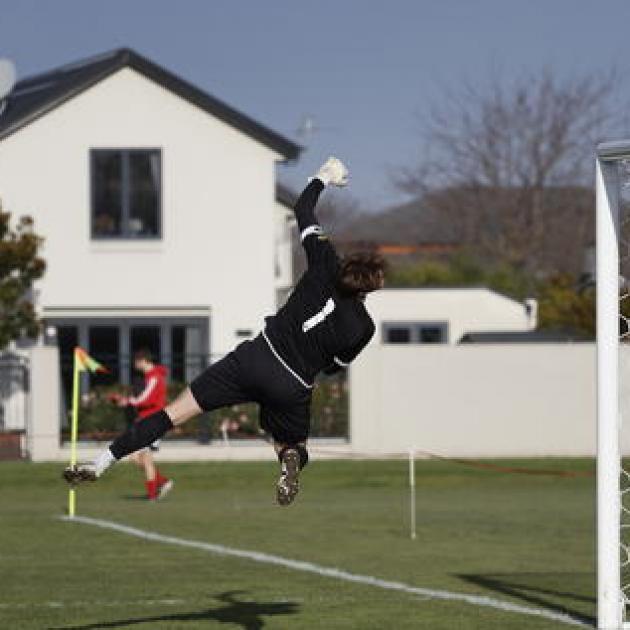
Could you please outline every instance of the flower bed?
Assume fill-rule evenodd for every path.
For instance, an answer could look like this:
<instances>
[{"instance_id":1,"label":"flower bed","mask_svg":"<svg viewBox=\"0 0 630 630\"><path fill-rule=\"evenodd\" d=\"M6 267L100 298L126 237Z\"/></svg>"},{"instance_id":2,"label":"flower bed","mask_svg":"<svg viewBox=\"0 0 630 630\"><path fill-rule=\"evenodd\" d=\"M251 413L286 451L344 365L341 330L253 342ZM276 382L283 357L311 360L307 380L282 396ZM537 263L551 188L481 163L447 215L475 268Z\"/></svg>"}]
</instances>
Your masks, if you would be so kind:
<instances>
[{"instance_id":1,"label":"flower bed","mask_svg":"<svg viewBox=\"0 0 630 630\"><path fill-rule=\"evenodd\" d=\"M253 439L261 436L258 421L258 405L249 403L220 409L200 416L176 428L168 434L168 439L192 439L204 443L222 439L226 436L230 439ZM82 397L80 410L79 429L80 440L109 441L119 432L125 428L127 423L125 411L111 402L112 394L129 395L129 388L119 385L94 387ZM318 380L313 393L311 437L348 437L348 393L346 376L341 374ZM168 389L169 400L173 399L185 386L180 383L171 383ZM62 432L62 440L68 440L70 431L70 417Z\"/></svg>"}]
</instances>

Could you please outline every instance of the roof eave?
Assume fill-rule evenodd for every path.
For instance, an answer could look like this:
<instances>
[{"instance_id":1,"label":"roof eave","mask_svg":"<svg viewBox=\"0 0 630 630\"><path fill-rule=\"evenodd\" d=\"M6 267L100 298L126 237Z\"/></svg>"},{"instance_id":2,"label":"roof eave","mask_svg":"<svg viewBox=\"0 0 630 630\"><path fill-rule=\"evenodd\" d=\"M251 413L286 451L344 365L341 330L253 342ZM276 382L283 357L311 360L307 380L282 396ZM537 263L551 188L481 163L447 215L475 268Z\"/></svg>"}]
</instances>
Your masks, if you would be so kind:
<instances>
[{"instance_id":1,"label":"roof eave","mask_svg":"<svg viewBox=\"0 0 630 630\"><path fill-rule=\"evenodd\" d=\"M108 68L89 78L69 89L57 98L51 100L30 114L10 125L4 129L0 130L0 142L16 132L34 122L48 113L77 96L119 70L123 66L117 67Z\"/></svg>"}]
</instances>

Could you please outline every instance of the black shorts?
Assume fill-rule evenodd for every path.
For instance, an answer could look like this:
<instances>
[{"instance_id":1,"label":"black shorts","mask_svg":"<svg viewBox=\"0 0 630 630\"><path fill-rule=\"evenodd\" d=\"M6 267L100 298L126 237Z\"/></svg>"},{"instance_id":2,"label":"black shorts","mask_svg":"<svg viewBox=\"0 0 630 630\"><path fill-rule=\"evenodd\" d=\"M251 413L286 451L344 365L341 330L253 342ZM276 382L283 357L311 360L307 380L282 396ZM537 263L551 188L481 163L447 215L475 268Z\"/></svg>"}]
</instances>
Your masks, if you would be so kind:
<instances>
[{"instance_id":1,"label":"black shorts","mask_svg":"<svg viewBox=\"0 0 630 630\"><path fill-rule=\"evenodd\" d=\"M234 351L210 366L191 383L190 388L195 400L204 411L210 411L222 407L248 402L257 402L260 406L260 427L271 435L277 443L294 444L307 440L310 427L310 413L312 390L305 387L292 375L273 353L263 337L260 335L253 340L241 343Z\"/></svg>"}]
</instances>

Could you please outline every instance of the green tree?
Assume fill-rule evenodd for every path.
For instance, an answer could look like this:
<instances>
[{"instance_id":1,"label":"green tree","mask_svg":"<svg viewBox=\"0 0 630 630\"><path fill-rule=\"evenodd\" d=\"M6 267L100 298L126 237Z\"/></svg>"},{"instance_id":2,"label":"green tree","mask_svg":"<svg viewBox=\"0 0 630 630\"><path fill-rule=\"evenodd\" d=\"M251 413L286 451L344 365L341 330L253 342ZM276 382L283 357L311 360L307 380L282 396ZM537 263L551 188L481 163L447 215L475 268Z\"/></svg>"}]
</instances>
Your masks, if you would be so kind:
<instances>
[{"instance_id":1,"label":"green tree","mask_svg":"<svg viewBox=\"0 0 630 630\"><path fill-rule=\"evenodd\" d=\"M582 290L576 289L575 279L567 274L558 274L541 284L538 295L539 307L539 327L546 329L563 329L580 333L586 337L591 338L595 337L595 292L593 287Z\"/></svg>"},{"instance_id":2,"label":"green tree","mask_svg":"<svg viewBox=\"0 0 630 630\"><path fill-rule=\"evenodd\" d=\"M469 253L459 253L446 260L427 260L399 265L392 265L388 271L387 285L393 287L460 287L481 286L489 288L519 300L533 296L535 292L535 282L532 276L506 263L499 263L491 264L482 262Z\"/></svg>"},{"instance_id":3,"label":"green tree","mask_svg":"<svg viewBox=\"0 0 630 630\"><path fill-rule=\"evenodd\" d=\"M577 278L570 274L557 274L541 279L527 273L521 269L507 264L491 264L482 262L469 255L457 254L450 259L441 261L431 260L392 266L388 272L388 287L460 287L481 286L486 287L520 301L528 297L536 298L539 304L538 325L539 329L558 329L578 333L588 338L594 337L595 329L595 296L593 288L579 289ZM627 309L630 315L630 300Z\"/></svg>"},{"instance_id":4,"label":"green tree","mask_svg":"<svg viewBox=\"0 0 630 630\"><path fill-rule=\"evenodd\" d=\"M13 227L10 213L3 211L0 204L0 349L5 348L10 341L23 337L33 337L38 334L40 326L32 300L32 289L34 281L42 277L46 267L44 260L38 255L43 242L42 238L34 233L33 220L29 217L21 217Z\"/></svg>"},{"instance_id":5,"label":"green tree","mask_svg":"<svg viewBox=\"0 0 630 630\"><path fill-rule=\"evenodd\" d=\"M521 75L490 74L487 81L458 80L451 86L447 85L421 121L420 148L421 162L409 168L396 170L396 182L404 192L422 198L423 207L455 230L458 242L472 248L485 257L525 268L536 274L580 273L585 248L593 238L592 154L595 143L614 132L621 122L615 102L618 82L614 72L582 72L573 76L561 76L548 68Z\"/></svg>"}]
</instances>

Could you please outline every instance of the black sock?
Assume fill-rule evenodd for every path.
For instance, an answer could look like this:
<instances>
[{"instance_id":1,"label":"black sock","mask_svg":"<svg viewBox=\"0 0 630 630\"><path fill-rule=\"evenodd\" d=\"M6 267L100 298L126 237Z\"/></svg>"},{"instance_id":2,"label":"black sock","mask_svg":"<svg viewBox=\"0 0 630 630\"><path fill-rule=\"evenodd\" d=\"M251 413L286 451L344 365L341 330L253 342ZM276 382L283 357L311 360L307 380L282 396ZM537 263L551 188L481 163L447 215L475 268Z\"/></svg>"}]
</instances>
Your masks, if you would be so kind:
<instances>
[{"instance_id":1,"label":"black sock","mask_svg":"<svg viewBox=\"0 0 630 630\"><path fill-rule=\"evenodd\" d=\"M109 448L114 457L118 460L125 456L148 446L161 437L174 426L166 412L162 410L148 417L131 424L126 431L115 439L112 443Z\"/></svg>"},{"instance_id":2,"label":"black sock","mask_svg":"<svg viewBox=\"0 0 630 630\"><path fill-rule=\"evenodd\" d=\"M298 451L300 462L300 470L304 468L307 464L309 460L308 452L306 448L300 444L295 445L288 445L281 449L277 454L279 462L282 463L282 457L286 450L290 449L294 449Z\"/></svg>"}]
</instances>

